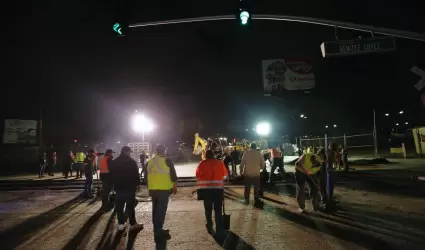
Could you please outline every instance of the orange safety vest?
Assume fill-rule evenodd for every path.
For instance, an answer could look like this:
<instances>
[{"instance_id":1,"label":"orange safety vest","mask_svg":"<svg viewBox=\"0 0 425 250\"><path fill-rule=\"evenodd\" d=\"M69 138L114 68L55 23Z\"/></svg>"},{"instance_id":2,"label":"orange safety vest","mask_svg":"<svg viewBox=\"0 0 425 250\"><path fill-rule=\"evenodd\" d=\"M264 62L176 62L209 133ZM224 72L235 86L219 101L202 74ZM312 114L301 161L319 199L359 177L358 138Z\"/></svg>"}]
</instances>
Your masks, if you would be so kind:
<instances>
[{"instance_id":1,"label":"orange safety vest","mask_svg":"<svg viewBox=\"0 0 425 250\"><path fill-rule=\"evenodd\" d=\"M104 156L101 162L100 167L100 173L109 173L108 163L107 162L109 158L109 156Z\"/></svg>"},{"instance_id":2,"label":"orange safety vest","mask_svg":"<svg viewBox=\"0 0 425 250\"><path fill-rule=\"evenodd\" d=\"M219 160L215 159L207 159L202 161L201 161L196 170L197 183L198 189L207 189L216 188L222 189L224 186L224 182L223 178L228 175L227 169L225 167L223 162Z\"/></svg>"},{"instance_id":3,"label":"orange safety vest","mask_svg":"<svg viewBox=\"0 0 425 250\"><path fill-rule=\"evenodd\" d=\"M281 158L282 156L281 152L280 152L276 149L275 148L270 150L271 156L273 158Z\"/></svg>"}]
</instances>

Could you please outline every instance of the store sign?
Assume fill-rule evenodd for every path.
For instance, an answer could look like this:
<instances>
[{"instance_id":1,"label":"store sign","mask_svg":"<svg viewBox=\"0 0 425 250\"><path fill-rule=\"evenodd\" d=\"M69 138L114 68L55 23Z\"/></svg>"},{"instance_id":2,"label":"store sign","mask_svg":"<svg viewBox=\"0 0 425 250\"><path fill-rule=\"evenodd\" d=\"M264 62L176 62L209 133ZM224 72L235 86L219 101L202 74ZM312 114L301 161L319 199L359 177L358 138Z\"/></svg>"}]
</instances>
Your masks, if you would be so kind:
<instances>
[{"instance_id":1,"label":"store sign","mask_svg":"<svg viewBox=\"0 0 425 250\"><path fill-rule=\"evenodd\" d=\"M308 60L280 59L274 59L272 60L263 60L262 63L263 87L265 96L279 96L288 91L305 91L315 89L315 78L312 64Z\"/></svg>"},{"instance_id":2,"label":"store sign","mask_svg":"<svg viewBox=\"0 0 425 250\"><path fill-rule=\"evenodd\" d=\"M33 145L37 143L37 121L33 120L6 119L4 128L3 137L3 144L28 144Z\"/></svg>"}]
</instances>

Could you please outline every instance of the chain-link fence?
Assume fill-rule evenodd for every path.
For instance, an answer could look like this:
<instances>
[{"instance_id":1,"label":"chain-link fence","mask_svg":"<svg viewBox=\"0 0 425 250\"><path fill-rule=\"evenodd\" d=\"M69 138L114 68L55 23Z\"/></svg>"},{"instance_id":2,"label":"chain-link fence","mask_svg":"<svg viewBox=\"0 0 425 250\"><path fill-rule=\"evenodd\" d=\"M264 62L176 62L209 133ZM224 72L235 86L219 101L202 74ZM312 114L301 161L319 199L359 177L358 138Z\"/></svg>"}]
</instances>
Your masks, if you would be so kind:
<instances>
[{"instance_id":1,"label":"chain-link fence","mask_svg":"<svg viewBox=\"0 0 425 250\"><path fill-rule=\"evenodd\" d=\"M374 133L364 134L348 135L329 137L325 134L325 137L308 138L302 137L299 140L299 145L301 149L311 147L318 148L323 147L327 148L330 143L336 143L339 149L343 148L348 149L352 152L364 153L366 154L373 153L376 146L374 142Z\"/></svg>"}]
</instances>

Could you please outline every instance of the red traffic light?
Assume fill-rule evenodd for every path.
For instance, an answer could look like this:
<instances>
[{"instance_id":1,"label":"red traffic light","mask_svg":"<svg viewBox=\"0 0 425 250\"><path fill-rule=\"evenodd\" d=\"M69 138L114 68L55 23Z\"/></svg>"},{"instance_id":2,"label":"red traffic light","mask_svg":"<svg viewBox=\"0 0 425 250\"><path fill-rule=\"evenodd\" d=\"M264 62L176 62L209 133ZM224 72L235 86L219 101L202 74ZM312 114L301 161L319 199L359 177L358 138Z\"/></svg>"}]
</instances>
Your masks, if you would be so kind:
<instances>
[{"instance_id":1,"label":"red traffic light","mask_svg":"<svg viewBox=\"0 0 425 250\"><path fill-rule=\"evenodd\" d=\"M79 142L75 139L74 142L75 143Z\"/></svg>"}]
</instances>

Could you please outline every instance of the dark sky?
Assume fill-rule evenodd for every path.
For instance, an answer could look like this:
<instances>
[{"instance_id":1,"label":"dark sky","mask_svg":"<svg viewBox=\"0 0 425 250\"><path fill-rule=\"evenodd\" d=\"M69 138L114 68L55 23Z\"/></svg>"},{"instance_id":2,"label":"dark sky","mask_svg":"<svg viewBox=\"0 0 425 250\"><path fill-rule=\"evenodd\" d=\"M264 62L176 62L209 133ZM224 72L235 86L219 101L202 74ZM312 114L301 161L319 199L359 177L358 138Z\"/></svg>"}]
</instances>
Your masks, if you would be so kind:
<instances>
[{"instance_id":1,"label":"dark sky","mask_svg":"<svg viewBox=\"0 0 425 250\"><path fill-rule=\"evenodd\" d=\"M37 119L41 88L45 108L44 117L48 138L100 138L103 133L118 135L111 137L130 136L128 118L135 109L144 111L167 131L173 131L173 121L197 117L202 121L205 133L225 132L232 120L240 120L241 126L249 126L262 119L274 121L276 129L283 133L322 132L325 123L341 123L341 132L371 131L372 110L376 109L380 118L383 113L405 110L405 119L412 124L424 122L424 110L420 104L419 92L412 87L420 78L409 71L413 65L425 69L425 44L397 38L397 52L330 59L322 59L319 45L324 41L335 40L333 28L303 24L254 20L249 30L239 26L235 20L141 28L129 31L126 37L117 37L112 31L112 24L117 17L127 17L129 22L139 22L211 15L234 14L235 1L122 1L118 4L112 1L50 1L10 7L11 36L5 38L5 52L9 56L3 78L7 89L3 97L4 117ZM297 15L352 22L425 33L423 9L419 1L313 1L254 1L252 13ZM318 87L310 94L289 93L281 98L263 98L261 76L261 59L298 58L312 60ZM359 36L367 37L371 34L339 30L339 39L353 39ZM300 124L298 119L290 120L291 116L298 116L301 112L309 115L309 124Z\"/></svg>"}]
</instances>

